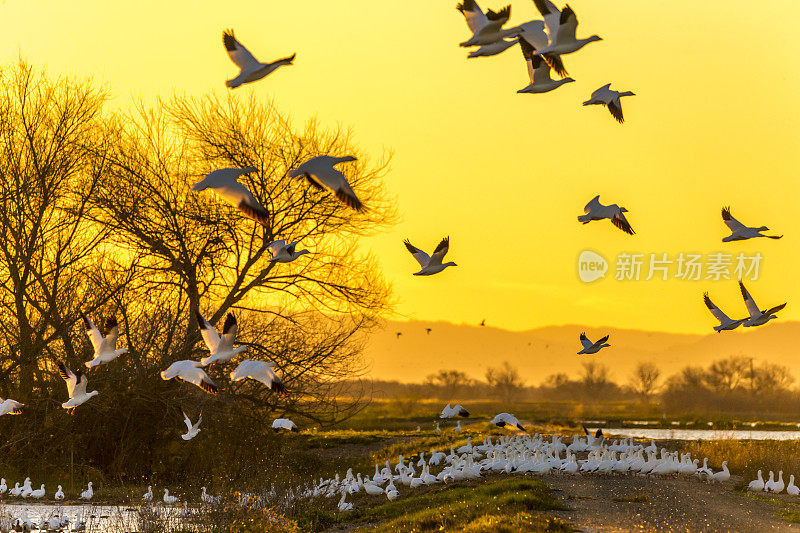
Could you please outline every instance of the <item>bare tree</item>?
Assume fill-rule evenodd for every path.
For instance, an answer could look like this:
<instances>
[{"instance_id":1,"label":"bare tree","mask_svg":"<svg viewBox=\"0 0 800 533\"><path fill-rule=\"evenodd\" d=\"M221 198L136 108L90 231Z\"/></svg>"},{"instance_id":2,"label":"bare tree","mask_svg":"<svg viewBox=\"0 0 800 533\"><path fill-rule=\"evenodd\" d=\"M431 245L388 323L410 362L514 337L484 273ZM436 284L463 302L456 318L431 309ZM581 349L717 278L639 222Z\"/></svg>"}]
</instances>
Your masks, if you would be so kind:
<instances>
[{"instance_id":1,"label":"bare tree","mask_svg":"<svg viewBox=\"0 0 800 533\"><path fill-rule=\"evenodd\" d=\"M641 362L637 364L631 377L631 386L635 392L642 396L645 401L648 401L658 388L658 383L661 373L657 366L651 362Z\"/></svg>"},{"instance_id":2,"label":"bare tree","mask_svg":"<svg viewBox=\"0 0 800 533\"><path fill-rule=\"evenodd\" d=\"M464 388L473 384L474 380L468 377L465 372L457 370L439 370L437 373L429 375L426 379L426 384L436 387L441 391L443 398L452 401Z\"/></svg>"},{"instance_id":3,"label":"bare tree","mask_svg":"<svg viewBox=\"0 0 800 533\"><path fill-rule=\"evenodd\" d=\"M745 382L750 375L751 369L751 359L741 356L732 356L726 359L714 361L710 366L706 374L706 382L715 392L728 393L734 390Z\"/></svg>"},{"instance_id":4,"label":"bare tree","mask_svg":"<svg viewBox=\"0 0 800 533\"><path fill-rule=\"evenodd\" d=\"M494 390L497 396L507 403L515 400L519 395L524 385L524 381L521 377L518 370L505 360L500 367L491 367L486 370L485 377L488 383Z\"/></svg>"}]
</instances>

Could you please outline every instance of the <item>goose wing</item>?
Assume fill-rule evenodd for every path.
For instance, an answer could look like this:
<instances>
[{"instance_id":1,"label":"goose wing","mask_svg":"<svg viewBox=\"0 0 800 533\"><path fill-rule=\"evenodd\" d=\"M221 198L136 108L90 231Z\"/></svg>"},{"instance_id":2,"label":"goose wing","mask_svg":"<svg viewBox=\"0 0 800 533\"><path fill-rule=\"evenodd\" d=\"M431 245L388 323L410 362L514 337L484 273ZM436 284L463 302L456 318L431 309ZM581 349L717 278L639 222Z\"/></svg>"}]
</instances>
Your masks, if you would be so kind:
<instances>
[{"instance_id":1,"label":"goose wing","mask_svg":"<svg viewBox=\"0 0 800 533\"><path fill-rule=\"evenodd\" d=\"M787 304L788 303L784 303L782 304L766 310L763 313L766 315L770 315L779 311L783 309Z\"/></svg>"},{"instance_id":2,"label":"goose wing","mask_svg":"<svg viewBox=\"0 0 800 533\"><path fill-rule=\"evenodd\" d=\"M746 226L745 226L731 215L730 207L723 207L721 212L722 214L722 218L724 222L731 232L737 232L746 229Z\"/></svg>"},{"instance_id":3,"label":"goose wing","mask_svg":"<svg viewBox=\"0 0 800 533\"><path fill-rule=\"evenodd\" d=\"M613 118L619 122L620 124L624 123L624 119L622 110L621 106L621 102L619 98L615 98L606 104L606 106Z\"/></svg>"},{"instance_id":4,"label":"goose wing","mask_svg":"<svg viewBox=\"0 0 800 533\"><path fill-rule=\"evenodd\" d=\"M555 41L555 39L560 23L561 11L549 0L533 0L535 6L542 16L551 42Z\"/></svg>"},{"instance_id":5,"label":"goose wing","mask_svg":"<svg viewBox=\"0 0 800 533\"><path fill-rule=\"evenodd\" d=\"M183 381L194 384L206 392L212 394L218 393L218 388L205 371L197 367L191 367L189 368L182 368L177 378Z\"/></svg>"},{"instance_id":6,"label":"goose wing","mask_svg":"<svg viewBox=\"0 0 800 533\"><path fill-rule=\"evenodd\" d=\"M192 431L193 427L192 423L188 416L182 411L183 416L184 418L184 422L187 427L187 431Z\"/></svg>"},{"instance_id":7,"label":"goose wing","mask_svg":"<svg viewBox=\"0 0 800 533\"><path fill-rule=\"evenodd\" d=\"M481 29L487 25L489 21L486 16L478 5L474 0L465 0L456 6L464 17L468 27L473 34L477 34Z\"/></svg>"},{"instance_id":8,"label":"goose wing","mask_svg":"<svg viewBox=\"0 0 800 533\"><path fill-rule=\"evenodd\" d=\"M260 67L260 63L235 37L233 30L228 30L223 33L223 44L231 61L239 67L241 71L245 71Z\"/></svg>"},{"instance_id":9,"label":"goose wing","mask_svg":"<svg viewBox=\"0 0 800 533\"><path fill-rule=\"evenodd\" d=\"M592 347L594 343L588 339L588 338L585 333L581 333L580 337L580 341L583 347L586 348Z\"/></svg>"},{"instance_id":10,"label":"goose wing","mask_svg":"<svg viewBox=\"0 0 800 533\"><path fill-rule=\"evenodd\" d=\"M707 292L704 295L704 302L708 309L710 310L712 314L720 323L725 324L731 322L730 318L723 312L711 301L709 296Z\"/></svg>"},{"instance_id":11,"label":"goose wing","mask_svg":"<svg viewBox=\"0 0 800 533\"><path fill-rule=\"evenodd\" d=\"M630 235L634 235L636 231L634 231L622 212L616 213L612 219L612 223L618 228Z\"/></svg>"},{"instance_id":12,"label":"goose wing","mask_svg":"<svg viewBox=\"0 0 800 533\"><path fill-rule=\"evenodd\" d=\"M761 311L750 294L745 287L741 280L739 282L740 290L746 306L751 318L756 318L762 315Z\"/></svg>"},{"instance_id":13,"label":"goose wing","mask_svg":"<svg viewBox=\"0 0 800 533\"><path fill-rule=\"evenodd\" d=\"M606 335L598 340L594 345L600 346L601 345L608 341L610 335Z\"/></svg>"},{"instance_id":14,"label":"goose wing","mask_svg":"<svg viewBox=\"0 0 800 533\"><path fill-rule=\"evenodd\" d=\"M119 336L119 329L116 317L111 316L106 320L105 327L106 335L104 339L103 345L104 351L113 352L116 348L117 341Z\"/></svg>"},{"instance_id":15,"label":"goose wing","mask_svg":"<svg viewBox=\"0 0 800 533\"><path fill-rule=\"evenodd\" d=\"M512 6L508 5L496 12L490 9L486 11L487 24L484 26L483 31L499 31L503 25L507 23L510 17L511 7Z\"/></svg>"},{"instance_id":16,"label":"goose wing","mask_svg":"<svg viewBox=\"0 0 800 533\"><path fill-rule=\"evenodd\" d=\"M570 42L575 40L576 32L578 21L574 12L570 6L566 5L564 9L561 11L559 19L559 24L556 37L559 42Z\"/></svg>"},{"instance_id":17,"label":"goose wing","mask_svg":"<svg viewBox=\"0 0 800 533\"><path fill-rule=\"evenodd\" d=\"M96 353L99 353L103 342L103 337L99 329L95 325L85 314L81 313L81 317L84 325L84 329L90 340Z\"/></svg>"},{"instance_id":18,"label":"goose wing","mask_svg":"<svg viewBox=\"0 0 800 533\"><path fill-rule=\"evenodd\" d=\"M75 372L69 369L64 363L59 361L57 364L60 376L65 380L67 386L69 397L72 398L76 385L78 381L78 377Z\"/></svg>"},{"instance_id":19,"label":"goose wing","mask_svg":"<svg viewBox=\"0 0 800 533\"><path fill-rule=\"evenodd\" d=\"M223 328L223 332L218 345L218 351L228 351L232 349L234 341L238 331L238 327L235 316L232 313L228 313Z\"/></svg>"},{"instance_id":20,"label":"goose wing","mask_svg":"<svg viewBox=\"0 0 800 533\"><path fill-rule=\"evenodd\" d=\"M449 237L445 237L440 241L431 257L431 264L441 264L443 260L449 249Z\"/></svg>"},{"instance_id":21,"label":"goose wing","mask_svg":"<svg viewBox=\"0 0 800 533\"><path fill-rule=\"evenodd\" d=\"M220 338L217 332L213 326L198 312L196 316L201 333L203 339L210 352L215 353L220 342Z\"/></svg>"},{"instance_id":22,"label":"goose wing","mask_svg":"<svg viewBox=\"0 0 800 533\"><path fill-rule=\"evenodd\" d=\"M408 239L403 242L407 249L411 254L423 268L427 266L431 260L427 253L412 245Z\"/></svg>"},{"instance_id":23,"label":"goose wing","mask_svg":"<svg viewBox=\"0 0 800 533\"><path fill-rule=\"evenodd\" d=\"M76 382L71 395L70 396L71 398L75 396L81 396L85 395L88 383L88 379L86 374L79 370L75 372L76 378Z\"/></svg>"},{"instance_id":24,"label":"goose wing","mask_svg":"<svg viewBox=\"0 0 800 533\"><path fill-rule=\"evenodd\" d=\"M599 195L597 195L585 205L584 210L584 214L589 214L593 211L600 209L604 207L599 201Z\"/></svg>"}]
</instances>

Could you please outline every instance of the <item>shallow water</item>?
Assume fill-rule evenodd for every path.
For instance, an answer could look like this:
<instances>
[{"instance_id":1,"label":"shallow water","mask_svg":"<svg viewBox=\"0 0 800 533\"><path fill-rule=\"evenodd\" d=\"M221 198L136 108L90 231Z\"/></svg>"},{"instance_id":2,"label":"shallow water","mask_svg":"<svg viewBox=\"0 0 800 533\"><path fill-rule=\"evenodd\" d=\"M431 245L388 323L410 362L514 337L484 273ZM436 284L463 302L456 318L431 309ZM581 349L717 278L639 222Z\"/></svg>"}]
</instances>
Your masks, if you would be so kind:
<instances>
[{"instance_id":1,"label":"shallow water","mask_svg":"<svg viewBox=\"0 0 800 533\"><path fill-rule=\"evenodd\" d=\"M65 517L69 519L69 525L62 531L72 531L75 524L82 520L86 525L85 532L110 532L135 531L138 525L138 509L124 506L80 504L73 505L67 504L61 505L41 503L27 504L23 502L13 501L0 503L0 517L6 516L16 518L26 512L28 517L35 525L39 525L45 519L55 517ZM184 511L183 507L168 507L158 506L158 512L163 516L176 519L181 518Z\"/></svg>"},{"instance_id":2,"label":"shallow water","mask_svg":"<svg viewBox=\"0 0 800 533\"><path fill-rule=\"evenodd\" d=\"M736 430L714 429L660 429L638 428L603 428L603 432L608 435L660 440L795 440L800 439L800 431L760 430Z\"/></svg>"}]
</instances>

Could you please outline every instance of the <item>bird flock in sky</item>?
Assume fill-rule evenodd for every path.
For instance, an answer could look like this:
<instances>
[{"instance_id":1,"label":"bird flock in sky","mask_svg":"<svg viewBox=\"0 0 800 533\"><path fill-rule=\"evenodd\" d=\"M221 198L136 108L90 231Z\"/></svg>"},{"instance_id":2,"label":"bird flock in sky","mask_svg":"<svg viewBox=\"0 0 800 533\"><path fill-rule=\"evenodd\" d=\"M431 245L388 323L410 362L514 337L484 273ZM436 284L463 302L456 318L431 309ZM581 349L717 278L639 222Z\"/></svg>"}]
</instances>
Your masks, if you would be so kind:
<instances>
[{"instance_id":1,"label":"bird flock in sky","mask_svg":"<svg viewBox=\"0 0 800 533\"><path fill-rule=\"evenodd\" d=\"M480 446L469 444L447 454L433 450L427 462L420 452L416 466L421 469L418 478L413 464L406 465L402 458L393 470L389 465L370 478L349 472L342 480L324 480L310 491L315 494L341 495L339 509L352 509L345 496L361 490L395 499L399 492L395 483L410 487L480 477L488 472L543 473L557 471L568 473L687 474L720 481L728 478L727 466L715 474L686 454L672 453L627 442L606 445L600 432L594 436L587 433L585 438L577 436L568 447L555 435L549 443L537 435L506 438L494 443L490 437ZM531 82L518 93L546 93L575 80L568 77L563 58L602 38L596 35L577 38L578 19L573 9L567 5L560 9L550 0L532 0L543 18L507 28L512 6L484 12L474 0L465 0L457 5L472 35L459 45L471 49L468 58L495 56L519 44ZM209 370L246 352L247 346L234 346L238 329L235 315L228 313L220 334L200 312L195 318L209 355L198 360L178 360L161 372L162 379L187 382L212 395L220 392ZM324 154L312 157L287 172L287 177L305 181L307 186L321 194L330 193L347 208L360 212L367 209L341 169L357 159L351 155L337 156ZM253 166L242 168L218 168L190 187L193 193L212 191L237 209L244 217L270 228L270 213L239 178L259 171ZM281 67L293 65L295 54L267 63L261 62L236 38L232 30L223 31L223 46L232 62L240 69L238 74L224 83L231 89L263 79ZM93 359L84 363L89 372L127 353L127 348L117 348L119 329L115 316L107 318L103 333L86 315L80 315L94 351ZM705 292L703 301L720 324L714 327L717 332L762 325L773 319L786 303L761 311L741 281L739 285L749 316L734 320L720 310ZM255 380L277 394L287 390L275 371L275 362L243 359L230 374L231 381ZM61 406L70 413L100 393L88 390L88 373L71 369L59 360L57 368L67 387L68 399ZM406 239L403 244L420 266L413 276L431 276L457 264L444 261L450 246L449 236L442 239L430 255ZM606 219L628 235L636 234L625 215L629 210L616 204L602 205L597 194L586 206L578 221L584 223ZM620 98L634 95L632 91L618 92L606 85L594 91L582 105L604 105L619 123L624 121ZM749 227L734 219L728 207L722 210L722 219L732 234L721 239L724 243L763 237L779 239L783 236L765 235L766 226ZM296 249L299 243L279 238L268 245L273 263L291 263L312 251ZM591 355L609 346L609 334L593 342L582 332L580 355ZM27 478L21 488L18 483L9 493L23 497L41 498L45 493L44 485L35 490ZM496 426L526 430L511 413L500 413L490 422ZM181 437L188 442L201 432L202 412L195 423L182 412L187 430ZM23 413L23 403L10 399L0 399L0 416ZM461 406L447 404L440 418L468 417L469 413ZM290 419L280 418L273 421L272 429L297 432L298 428ZM91 500L94 491L90 482L80 498ZM178 500L165 489L162 501L172 504ZM431 467L447 464L437 475L431 474ZM143 499L153 501L152 487ZM577 453L589 452L585 459L577 459ZM203 488L203 499L212 498ZM3 479L0 494L7 489ZM60 485L56 496L63 495ZM560 77L553 80L552 71Z\"/></svg>"}]
</instances>

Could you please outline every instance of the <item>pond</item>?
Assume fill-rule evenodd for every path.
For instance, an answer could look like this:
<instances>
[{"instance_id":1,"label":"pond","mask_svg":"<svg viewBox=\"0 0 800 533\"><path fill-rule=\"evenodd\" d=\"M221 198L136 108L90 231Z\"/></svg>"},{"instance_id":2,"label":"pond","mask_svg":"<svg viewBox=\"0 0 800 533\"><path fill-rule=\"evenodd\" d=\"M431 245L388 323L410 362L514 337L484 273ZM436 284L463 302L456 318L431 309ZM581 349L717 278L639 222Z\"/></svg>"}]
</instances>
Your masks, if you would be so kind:
<instances>
[{"instance_id":1,"label":"pond","mask_svg":"<svg viewBox=\"0 0 800 533\"><path fill-rule=\"evenodd\" d=\"M28 518L37 526L41 524L43 520L56 517L69 519L69 524L61 531L72 531L76 523L85 522L85 532L121 532L136 531L142 523L142 518L139 508L124 506L79 504L73 505L38 504L0 503L0 524L4 517L18 518L26 513ZM183 507L166 507L158 505L150 509L150 518L157 518L160 522L173 526L180 523L185 527L185 511Z\"/></svg>"},{"instance_id":2,"label":"pond","mask_svg":"<svg viewBox=\"0 0 800 533\"><path fill-rule=\"evenodd\" d=\"M763 430L689 429L662 429L640 428L602 428L605 435L612 436L629 437L658 440L795 440L800 439L800 431ZM597 430L589 428L593 432Z\"/></svg>"}]
</instances>

